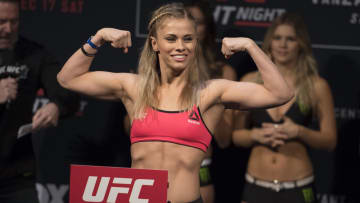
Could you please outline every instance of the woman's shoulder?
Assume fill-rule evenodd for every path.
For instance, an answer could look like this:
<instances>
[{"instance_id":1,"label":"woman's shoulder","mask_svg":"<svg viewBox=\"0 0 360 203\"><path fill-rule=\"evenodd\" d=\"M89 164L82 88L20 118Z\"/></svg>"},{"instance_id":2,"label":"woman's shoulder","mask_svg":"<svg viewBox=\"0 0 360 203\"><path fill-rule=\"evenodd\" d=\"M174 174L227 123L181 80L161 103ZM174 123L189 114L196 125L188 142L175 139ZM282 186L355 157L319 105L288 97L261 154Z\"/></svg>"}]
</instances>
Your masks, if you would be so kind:
<instances>
[{"instance_id":1,"label":"woman's shoulder","mask_svg":"<svg viewBox=\"0 0 360 203\"><path fill-rule=\"evenodd\" d=\"M133 89L138 82L140 78L140 76L138 74L122 72L123 73L112 73L114 74L114 78L118 83L122 84L123 87L128 90Z\"/></svg>"},{"instance_id":2,"label":"woman's shoulder","mask_svg":"<svg viewBox=\"0 0 360 203\"><path fill-rule=\"evenodd\" d=\"M315 76L311 79L313 80L314 88L315 92L318 94L324 93L322 92L324 91L331 91L330 88L330 87L326 79L320 76Z\"/></svg>"},{"instance_id":3,"label":"woman's shoulder","mask_svg":"<svg viewBox=\"0 0 360 203\"><path fill-rule=\"evenodd\" d=\"M134 82L138 80L141 77L138 74L125 72L120 72L122 73L113 73L115 74L115 78L116 77L119 79L125 80L130 82Z\"/></svg>"}]
</instances>

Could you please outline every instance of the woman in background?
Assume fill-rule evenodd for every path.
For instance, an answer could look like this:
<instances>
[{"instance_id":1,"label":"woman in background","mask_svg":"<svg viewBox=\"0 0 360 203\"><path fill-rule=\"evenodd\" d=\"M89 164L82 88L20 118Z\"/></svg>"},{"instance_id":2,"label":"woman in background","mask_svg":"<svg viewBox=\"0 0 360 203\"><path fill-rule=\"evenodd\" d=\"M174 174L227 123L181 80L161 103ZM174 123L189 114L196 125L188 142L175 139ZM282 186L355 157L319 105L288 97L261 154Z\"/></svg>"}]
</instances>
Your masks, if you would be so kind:
<instances>
[{"instance_id":1,"label":"woman in background","mask_svg":"<svg viewBox=\"0 0 360 203\"><path fill-rule=\"evenodd\" d=\"M246 182L243 194L243 201L247 203L259 203L263 202L272 203L311 203L316 202L316 194L314 188L314 182L313 167L307 151L308 147L319 149L333 150L336 145L336 127L332 94L327 82L318 75L317 65L312 53L310 40L305 23L299 15L291 13L285 13L274 21L266 33L263 45L263 49L272 59L287 82L295 91L295 97L288 103L279 107L238 113L236 124L237 129L233 133L233 141L235 145L252 148L245 177ZM249 81L261 84L263 82L258 72L251 72L243 77L242 81ZM319 129L316 130L309 128L314 116L319 121Z\"/></svg>"}]
</instances>

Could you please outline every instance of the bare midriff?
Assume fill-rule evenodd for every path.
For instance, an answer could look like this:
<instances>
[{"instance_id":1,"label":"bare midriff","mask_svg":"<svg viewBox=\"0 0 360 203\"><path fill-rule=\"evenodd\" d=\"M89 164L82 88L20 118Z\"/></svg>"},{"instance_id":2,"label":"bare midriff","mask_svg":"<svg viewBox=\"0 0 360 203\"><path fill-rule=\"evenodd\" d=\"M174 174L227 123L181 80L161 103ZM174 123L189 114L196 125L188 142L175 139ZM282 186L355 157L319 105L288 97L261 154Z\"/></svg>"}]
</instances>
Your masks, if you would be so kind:
<instances>
[{"instance_id":1,"label":"bare midriff","mask_svg":"<svg viewBox=\"0 0 360 203\"><path fill-rule=\"evenodd\" d=\"M258 179L270 181L278 180L279 181L290 181L299 180L307 177L313 175L313 168L310 160L305 146L301 143L296 141L291 141L293 142L288 142L284 145L278 148L278 150L272 150L265 146L261 145L257 145L253 148L250 156L247 170L250 175Z\"/></svg>"},{"instance_id":2,"label":"bare midriff","mask_svg":"<svg viewBox=\"0 0 360 203\"><path fill-rule=\"evenodd\" d=\"M206 153L199 149L192 147L166 142L149 141L145 142L138 142L131 145L132 168L144 169L167 170L168 172L168 180L169 184L167 197L172 203L181 202L190 202L200 197L199 170L201 162Z\"/></svg>"}]
</instances>

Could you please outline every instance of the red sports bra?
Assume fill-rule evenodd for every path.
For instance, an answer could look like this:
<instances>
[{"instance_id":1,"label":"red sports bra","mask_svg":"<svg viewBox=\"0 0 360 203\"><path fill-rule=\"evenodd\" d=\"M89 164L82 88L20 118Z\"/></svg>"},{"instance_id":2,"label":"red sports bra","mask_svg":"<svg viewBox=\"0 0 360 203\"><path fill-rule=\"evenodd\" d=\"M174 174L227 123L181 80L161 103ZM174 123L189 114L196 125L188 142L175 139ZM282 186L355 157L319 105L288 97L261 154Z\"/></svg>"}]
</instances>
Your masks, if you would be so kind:
<instances>
[{"instance_id":1,"label":"red sports bra","mask_svg":"<svg viewBox=\"0 0 360 203\"><path fill-rule=\"evenodd\" d=\"M208 129L202 119L199 108L198 109L195 105L191 111L168 111L158 110L151 108L147 108L145 118L141 119L134 119L132 124L130 137L131 143L146 141L161 141L170 142L187 146L198 148L206 152L212 138L212 133Z\"/></svg>"}]
</instances>

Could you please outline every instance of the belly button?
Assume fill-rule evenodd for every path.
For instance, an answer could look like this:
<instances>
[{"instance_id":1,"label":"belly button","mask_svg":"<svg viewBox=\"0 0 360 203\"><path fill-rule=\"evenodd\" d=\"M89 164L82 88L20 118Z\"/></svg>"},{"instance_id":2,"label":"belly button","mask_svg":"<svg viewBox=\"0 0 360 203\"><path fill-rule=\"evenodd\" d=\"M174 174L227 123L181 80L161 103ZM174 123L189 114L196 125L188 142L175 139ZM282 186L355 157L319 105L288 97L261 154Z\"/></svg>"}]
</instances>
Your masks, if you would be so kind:
<instances>
[{"instance_id":1,"label":"belly button","mask_svg":"<svg viewBox=\"0 0 360 203\"><path fill-rule=\"evenodd\" d=\"M272 157L272 164L276 164L277 160L276 161L276 157Z\"/></svg>"}]
</instances>

